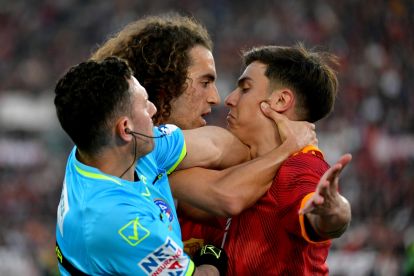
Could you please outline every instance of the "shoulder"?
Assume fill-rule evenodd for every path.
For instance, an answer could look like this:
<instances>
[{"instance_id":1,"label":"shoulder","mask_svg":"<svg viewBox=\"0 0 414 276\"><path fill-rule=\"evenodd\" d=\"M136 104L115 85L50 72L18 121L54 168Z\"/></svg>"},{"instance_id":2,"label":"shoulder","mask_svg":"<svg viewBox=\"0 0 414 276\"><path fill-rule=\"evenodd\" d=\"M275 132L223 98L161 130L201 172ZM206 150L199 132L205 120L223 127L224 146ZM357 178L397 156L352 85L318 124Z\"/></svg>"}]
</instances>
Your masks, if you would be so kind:
<instances>
[{"instance_id":1,"label":"shoulder","mask_svg":"<svg viewBox=\"0 0 414 276\"><path fill-rule=\"evenodd\" d=\"M305 148L289 157L286 161L281 168L288 170L297 170L299 171L304 170L306 171L311 169L316 171L320 170L324 171L329 168L329 164L325 161L323 153L321 150L315 147L305 147Z\"/></svg>"},{"instance_id":2,"label":"shoulder","mask_svg":"<svg viewBox=\"0 0 414 276\"><path fill-rule=\"evenodd\" d=\"M291 184L301 180L302 179L311 179L318 180L329 167L329 165L324 159L323 153L316 146L311 148L307 148L290 156L282 165L278 171L276 175L274 180L275 182Z\"/></svg>"},{"instance_id":3,"label":"shoulder","mask_svg":"<svg viewBox=\"0 0 414 276\"><path fill-rule=\"evenodd\" d=\"M159 135L168 137L171 136L178 135L182 133L182 131L178 126L171 124L164 124L166 125L161 125L154 127L154 133L158 134Z\"/></svg>"}]
</instances>

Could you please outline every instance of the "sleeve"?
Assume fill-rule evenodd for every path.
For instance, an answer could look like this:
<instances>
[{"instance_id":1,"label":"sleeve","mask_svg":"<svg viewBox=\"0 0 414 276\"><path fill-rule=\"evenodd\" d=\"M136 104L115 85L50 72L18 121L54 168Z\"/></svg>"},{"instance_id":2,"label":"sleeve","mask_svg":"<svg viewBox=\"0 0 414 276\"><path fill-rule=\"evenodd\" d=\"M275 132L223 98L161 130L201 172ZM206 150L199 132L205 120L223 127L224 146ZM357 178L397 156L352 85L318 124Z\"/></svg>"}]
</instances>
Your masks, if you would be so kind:
<instances>
[{"instance_id":1,"label":"sleeve","mask_svg":"<svg viewBox=\"0 0 414 276\"><path fill-rule=\"evenodd\" d=\"M186 147L185 143L184 136L181 129L174 125L169 124L165 125L162 125L158 127L154 127L154 135L163 137L159 139L155 139L155 146L154 151L157 162L161 168L165 169L168 174L172 173L184 158L186 154Z\"/></svg>"},{"instance_id":2,"label":"sleeve","mask_svg":"<svg viewBox=\"0 0 414 276\"><path fill-rule=\"evenodd\" d=\"M94 230L90 233L89 256L94 256L90 263L93 267L92 271L99 271L105 274L116 275L192 275L195 268L194 264L188 256L183 252L183 244L175 234L168 227L156 208L150 206L146 206L147 202L141 202L140 207L135 203L128 203L120 204L104 215L100 220L95 222Z\"/></svg>"},{"instance_id":3,"label":"sleeve","mask_svg":"<svg viewBox=\"0 0 414 276\"><path fill-rule=\"evenodd\" d=\"M278 203L280 203L279 207L284 211L283 223L288 232L303 238L308 242L312 242L306 230L304 216L299 216L298 214L299 210L311 196L315 190L320 178L329 167L329 165L322 159L311 154L300 154L290 159L283 167L278 175L283 177L279 183L281 184Z\"/></svg>"}]
</instances>

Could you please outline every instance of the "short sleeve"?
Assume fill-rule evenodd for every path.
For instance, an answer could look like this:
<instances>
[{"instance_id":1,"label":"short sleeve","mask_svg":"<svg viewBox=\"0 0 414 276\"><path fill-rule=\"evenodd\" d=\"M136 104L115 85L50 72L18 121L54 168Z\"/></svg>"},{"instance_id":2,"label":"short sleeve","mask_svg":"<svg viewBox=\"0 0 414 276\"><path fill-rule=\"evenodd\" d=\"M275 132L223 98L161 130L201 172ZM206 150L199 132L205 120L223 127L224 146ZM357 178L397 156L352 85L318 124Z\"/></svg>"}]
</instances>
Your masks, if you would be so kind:
<instances>
[{"instance_id":1,"label":"short sleeve","mask_svg":"<svg viewBox=\"0 0 414 276\"><path fill-rule=\"evenodd\" d=\"M163 136L160 138L156 138L155 141L154 155L156 159L158 166L166 170L169 175L174 170L184 158L186 154L186 149L184 137L181 129L174 125L168 124L166 125L162 125L158 127L154 127L154 136Z\"/></svg>"},{"instance_id":2,"label":"short sleeve","mask_svg":"<svg viewBox=\"0 0 414 276\"><path fill-rule=\"evenodd\" d=\"M311 154L305 153L307 154L299 154L289 159L280 170L275 180L279 186L277 196L278 208L282 209L281 213L285 215L282 218L284 227L286 228L288 232L302 237L306 240L308 240L303 221L303 216L301 221L298 213L301 206L310 196L315 190L320 178L329 167L329 165L322 159Z\"/></svg>"}]
</instances>

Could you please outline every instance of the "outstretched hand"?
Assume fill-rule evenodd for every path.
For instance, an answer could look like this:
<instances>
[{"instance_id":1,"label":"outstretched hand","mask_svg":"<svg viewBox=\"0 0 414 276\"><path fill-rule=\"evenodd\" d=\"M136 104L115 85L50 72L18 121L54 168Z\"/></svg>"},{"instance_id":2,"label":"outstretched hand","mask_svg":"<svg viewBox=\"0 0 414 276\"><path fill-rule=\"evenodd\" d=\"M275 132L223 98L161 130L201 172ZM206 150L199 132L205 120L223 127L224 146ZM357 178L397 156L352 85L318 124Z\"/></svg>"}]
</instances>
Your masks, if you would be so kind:
<instances>
[{"instance_id":1,"label":"outstretched hand","mask_svg":"<svg viewBox=\"0 0 414 276\"><path fill-rule=\"evenodd\" d=\"M301 210L299 210L299 214L305 214L310 213L322 215L327 215L333 212L341 205L343 200L338 191L339 182L339 178L340 174L344 168L348 165L352 158L352 154L345 154L330 168L324 173L319 182L314 193Z\"/></svg>"},{"instance_id":2,"label":"outstretched hand","mask_svg":"<svg viewBox=\"0 0 414 276\"><path fill-rule=\"evenodd\" d=\"M295 121L289 120L286 116L279 113L271 108L269 104L264 100L261 105L262 112L269 118L273 120L276 124L278 128L279 134L282 142L286 141L286 140L290 143L295 145L296 150L299 150L308 145L313 145L317 146L318 141L316 135L315 128L315 124L304 121Z\"/></svg>"}]
</instances>

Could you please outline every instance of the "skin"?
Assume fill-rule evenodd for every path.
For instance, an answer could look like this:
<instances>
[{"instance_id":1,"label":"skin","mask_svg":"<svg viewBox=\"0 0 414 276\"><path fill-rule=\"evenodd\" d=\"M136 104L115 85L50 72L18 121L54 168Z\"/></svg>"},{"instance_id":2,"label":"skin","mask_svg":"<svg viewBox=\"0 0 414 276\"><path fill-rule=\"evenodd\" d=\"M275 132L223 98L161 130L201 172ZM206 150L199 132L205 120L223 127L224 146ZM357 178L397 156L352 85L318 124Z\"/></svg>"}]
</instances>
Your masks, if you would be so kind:
<instances>
[{"instance_id":1,"label":"skin","mask_svg":"<svg viewBox=\"0 0 414 276\"><path fill-rule=\"evenodd\" d=\"M132 97L132 104L131 121L128 125L126 120L123 121L123 125L133 131L139 131L139 132L150 136L153 135L153 127L152 118L157 110L153 103L148 100L148 95L146 91L134 77L128 80ZM138 157L146 154L152 150L154 146L154 141L153 139L141 136L136 136L137 141L137 145Z\"/></svg>"},{"instance_id":2,"label":"skin","mask_svg":"<svg viewBox=\"0 0 414 276\"><path fill-rule=\"evenodd\" d=\"M249 145L251 152L253 158L262 155L280 144L281 140L278 134L277 128L269 122L268 118L263 113L260 108L260 103L268 99L268 92L269 80L263 75L267 66L255 63L247 67L239 79L237 88L227 96L225 103L229 108L229 112L227 118L227 128L244 143Z\"/></svg>"},{"instance_id":3,"label":"skin","mask_svg":"<svg viewBox=\"0 0 414 276\"><path fill-rule=\"evenodd\" d=\"M283 114L293 120L297 119L294 93L289 88L281 87L273 88L265 74L266 66L258 62L252 62L245 70L239 80L237 88L227 97L225 101L230 110L227 118L229 130L249 146L252 158L265 156L270 150L281 147L281 141L293 139L290 132L280 131L287 128L285 124L292 121L278 120ZM254 185L262 175L249 173L241 176L238 171L234 174L226 169L218 171L199 168L193 168L188 170L176 172L170 178L173 194L183 203L187 204L185 209L190 209L186 214L198 220L208 220L211 214L222 216L232 216L237 215L250 206L267 191L271 184L274 173L270 176L269 181L259 186ZM351 160L351 154L345 154L320 179L314 194L299 213L306 215L320 238L326 239L338 237L344 232L351 218L350 205L338 192L339 175L343 169ZM191 209L190 205L206 211ZM260 165L267 166L268 162ZM243 171L252 172L247 169ZM277 126L273 123L277 121Z\"/></svg>"},{"instance_id":4,"label":"skin","mask_svg":"<svg viewBox=\"0 0 414 276\"><path fill-rule=\"evenodd\" d=\"M135 159L148 153L154 148L154 142L152 138L136 137L136 155L134 158L134 136L130 134L126 133L125 129L135 130L148 135L152 135L152 126L153 128L152 118L156 112L156 108L152 102L148 101L148 96L146 91L133 76L128 82L130 86L130 92L132 100L132 106L131 117L125 116L119 117L116 121L112 130L112 140L108 146L97 155L93 156L88 155L78 149L77 158L86 165L98 168L103 172L110 175L120 176L130 165ZM132 167L124 174L123 178L128 180L133 181L134 177L134 171ZM107 161L112 159L112 163Z\"/></svg>"},{"instance_id":5,"label":"skin","mask_svg":"<svg viewBox=\"0 0 414 276\"><path fill-rule=\"evenodd\" d=\"M191 62L187 74L186 88L183 94L172 101L171 117L165 123L173 123L184 129L187 151L187 155L176 170L197 166L202 166L216 168L224 168L238 164L251 159L250 152L247 146L242 143L228 131L217 127L206 127L206 122L203 117L211 112L211 106L219 103L220 99L215 85L216 75L214 60L211 52L203 46L196 46L189 51ZM154 146L153 139L130 134L127 129L149 135L153 135L152 129L153 125L151 119L156 112L155 106L148 100L148 96L145 90L134 77L129 82L132 101L131 113L114 119L114 124L110 136L112 140L97 157L83 156L79 159L82 163L99 169L103 172L110 175L119 176L130 181L134 181L134 162L152 150ZM296 128L301 130L297 134L301 139L297 140L292 138L284 151L275 150L270 157L280 163L296 148L316 139L313 129L308 123L295 124ZM261 177L270 179L276 166L268 163L265 159L259 159L242 164L250 169L255 168L259 171L263 168L262 164L267 164L266 173L260 173ZM217 269L212 266L204 265L196 268L195 275L203 275L218 274ZM226 170L232 174L237 174L237 168ZM240 172L248 174L249 170L243 167ZM284 118L279 118L276 120L287 120Z\"/></svg>"},{"instance_id":6,"label":"skin","mask_svg":"<svg viewBox=\"0 0 414 276\"><path fill-rule=\"evenodd\" d=\"M227 119L228 123L228 129L251 148L253 157L261 156L272 148L280 146L280 141L278 133L271 128L272 124L261 112L261 106L267 109L271 106L273 110L285 115L292 120L297 120L298 117L295 111L296 106L295 93L286 87L277 87L273 90L268 78L265 75L266 65L259 62L252 62L245 70L239 79L237 88L226 98L225 103L230 109ZM320 237L327 238L336 237L343 233L339 230L345 230L344 226L350 221L350 210L349 203L337 192L339 175L342 170L351 160L351 156L348 154L343 156L331 169L326 172L319 182L316 193L308 204L304 209L300 211L306 215L315 231ZM268 104L260 104L264 99Z\"/></svg>"},{"instance_id":7,"label":"skin","mask_svg":"<svg viewBox=\"0 0 414 276\"><path fill-rule=\"evenodd\" d=\"M171 101L171 115L168 120L168 123L173 123L183 129L191 129L201 127L206 125L206 121L203 117L211 112L211 106L215 105L220 103L220 99L215 82L216 78L216 72L214 60L212 53L206 48L202 46L194 46L189 52L191 63L188 69L188 73L186 85L187 87L182 95Z\"/></svg>"},{"instance_id":8,"label":"skin","mask_svg":"<svg viewBox=\"0 0 414 276\"><path fill-rule=\"evenodd\" d=\"M220 100L215 83L216 73L213 56L209 50L202 46L196 46L190 50L189 54L191 59L191 64L188 69L188 78L193 81L186 82L188 86L183 94L172 102L171 116L164 123L176 124L183 129L194 129L205 125L206 121L202 117L211 111L211 106L220 102ZM209 181L209 177L204 179L209 187L216 189L210 193L205 193L205 198L210 196L223 204L215 209L221 214L229 215L238 212L254 203L265 191L269 186L273 175L277 168L291 153L293 146L287 147L279 148L278 154L271 158L274 163L269 163L260 167L258 162L256 172L262 172L267 171L263 168L273 165L272 170L268 169L271 173L268 175L264 173L257 175L264 176L267 181L261 182L260 179L256 179L257 183L267 183L262 185L252 186L249 181L252 176L250 175L244 178L240 178L236 181L232 181L227 184L215 185L214 183L217 176ZM306 140L310 131L313 131L315 125L311 124L305 126L305 122L289 122L282 131L291 133L288 140L298 144L305 143L305 144L312 143L312 139ZM197 134L206 138L215 140L222 144L225 139L218 136L213 130L201 128ZM191 146L193 140L191 131L184 131L187 146ZM225 151L214 153L218 156L223 155L228 155L227 161L234 152L228 150L230 147L225 146ZM226 169L221 172L220 178L227 180L232 173L232 170ZM179 205L180 209L186 213L196 211L184 203ZM230 163L215 164L208 168L224 169L229 167ZM190 191L187 189L188 194L199 193L206 187L201 184L197 186L197 191ZM181 163L177 169L181 169L187 167L186 163L188 159L191 164L191 158L187 155L186 160ZM197 168L190 171L186 170L186 175L197 174ZM252 153L252 149L249 149L247 160L253 157ZM271 127L273 130L277 128L276 124L272 123ZM243 193L234 193L235 188L239 191L246 191ZM283 118L278 118L279 123L284 122ZM173 193L177 193L174 190L174 185L172 185ZM198 206L204 209L207 206ZM232 165L238 163L231 161ZM203 163L202 167L206 167ZM241 151L245 150L240 148ZM174 195L180 197L180 195Z\"/></svg>"}]
</instances>

